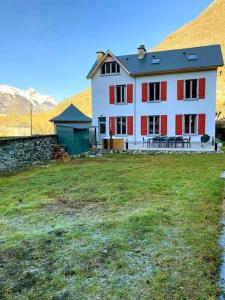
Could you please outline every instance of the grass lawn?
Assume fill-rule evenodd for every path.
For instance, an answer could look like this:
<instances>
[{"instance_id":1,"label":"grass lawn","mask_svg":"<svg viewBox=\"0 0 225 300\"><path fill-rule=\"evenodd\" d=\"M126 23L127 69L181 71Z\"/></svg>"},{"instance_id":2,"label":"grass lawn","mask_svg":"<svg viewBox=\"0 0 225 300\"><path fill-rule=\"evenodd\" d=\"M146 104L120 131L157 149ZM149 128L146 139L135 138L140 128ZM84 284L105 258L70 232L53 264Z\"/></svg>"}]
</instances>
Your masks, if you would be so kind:
<instances>
[{"instance_id":1,"label":"grass lawn","mask_svg":"<svg viewBox=\"0 0 225 300\"><path fill-rule=\"evenodd\" d=\"M221 251L218 242L221 226L219 222L222 214L223 190L223 181L218 177L225 168L225 155L204 154L200 155L126 155L116 154L93 159L88 158L76 159L67 163L54 162L47 166L31 168L13 175L0 177L0 299L39 299L193 299L216 299L219 291L216 285L218 279Z\"/></svg>"}]
</instances>

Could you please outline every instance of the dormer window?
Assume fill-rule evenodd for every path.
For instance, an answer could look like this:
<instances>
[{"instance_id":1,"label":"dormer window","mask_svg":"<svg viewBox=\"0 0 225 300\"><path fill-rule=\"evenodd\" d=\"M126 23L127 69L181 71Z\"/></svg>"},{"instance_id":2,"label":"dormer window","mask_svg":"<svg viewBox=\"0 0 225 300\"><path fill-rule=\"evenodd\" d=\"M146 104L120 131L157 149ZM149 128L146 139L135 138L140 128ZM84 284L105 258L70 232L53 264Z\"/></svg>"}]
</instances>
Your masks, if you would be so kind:
<instances>
[{"instance_id":1,"label":"dormer window","mask_svg":"<svg viewBox=\"0 0 225 300\"><path fill-rule=\"evenodd\" d=\"M107 62L102 65L101 70L101 74L103 75L112 74L116 74L120 73L120 66L117 62L113 61L111 62Z\"/></svg>"}]
</instances>

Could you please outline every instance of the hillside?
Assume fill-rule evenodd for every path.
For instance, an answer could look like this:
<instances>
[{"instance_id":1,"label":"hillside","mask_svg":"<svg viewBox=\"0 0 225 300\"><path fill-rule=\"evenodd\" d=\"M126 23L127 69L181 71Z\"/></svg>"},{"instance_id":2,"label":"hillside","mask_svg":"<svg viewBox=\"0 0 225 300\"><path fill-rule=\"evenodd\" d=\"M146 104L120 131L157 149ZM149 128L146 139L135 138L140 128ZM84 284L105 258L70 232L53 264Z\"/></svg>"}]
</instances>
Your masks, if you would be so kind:
<instances>
[{"instance_id":1,"label":"hillside","mask_svg":"<svg viewBox=\"0 0 225 300\"><path fill-rule=\"evenodd\" d=\"M156 47L153 49L156 50L176 49L180 48L200 46L212 44L221 44L223 53L225 55L225 0L215 0L208 8L195 19L189 23L185 25L176 31L172 33ZM225 67L219 69L218 75L217 96L217 111L222 111L220 118L221 117L225 117Z\"/></svg>"},{"instance_id":2,"label":"hillside","mask_svg":"<svg viewBox=\"0 0 225 300\"><path fill-rule=\"evenodd\" d=\"M73 104L85 114L89 116L93 115L92 114L91 99L91 90L92 89L88 88L83 91L73 96L58 104L54 109L50 111L45 113L35 114L34 117L34 132L39 133L46 133L53 132L53 126L51 122L48 120L59 114L68 107L71 103Z\"/></svg>"}]
</instances>

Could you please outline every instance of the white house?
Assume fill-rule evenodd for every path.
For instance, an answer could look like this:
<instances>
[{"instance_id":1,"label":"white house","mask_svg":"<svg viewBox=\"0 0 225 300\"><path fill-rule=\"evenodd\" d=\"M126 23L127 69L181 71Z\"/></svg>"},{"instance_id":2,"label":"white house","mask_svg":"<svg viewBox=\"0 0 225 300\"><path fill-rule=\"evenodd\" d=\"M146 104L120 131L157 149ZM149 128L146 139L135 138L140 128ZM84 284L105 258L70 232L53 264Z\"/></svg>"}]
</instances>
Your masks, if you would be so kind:
<instances>
[{"instance_id":1,"label":"white house","mask_svg":"<svg viewBox=\"0 0 225 300\"><path fill-rule=\"evenodd\" d=\"M134 143L141 142L145 138L157 136L191 136L191 141L200 141L200 137L206 132L211 138L215 137L216 84L217 74L217 68L224 65L220 46L216 45L183 49L154 52L147 52L142 44L138 49L138 53L120 56L116 56L109 50L105 53L101 51L97 53L97 59L86 78L91 79L93 118L92 124L98 127L98 141L111 134L116 137L123 137Z\"/></svg>"}]
</instances>

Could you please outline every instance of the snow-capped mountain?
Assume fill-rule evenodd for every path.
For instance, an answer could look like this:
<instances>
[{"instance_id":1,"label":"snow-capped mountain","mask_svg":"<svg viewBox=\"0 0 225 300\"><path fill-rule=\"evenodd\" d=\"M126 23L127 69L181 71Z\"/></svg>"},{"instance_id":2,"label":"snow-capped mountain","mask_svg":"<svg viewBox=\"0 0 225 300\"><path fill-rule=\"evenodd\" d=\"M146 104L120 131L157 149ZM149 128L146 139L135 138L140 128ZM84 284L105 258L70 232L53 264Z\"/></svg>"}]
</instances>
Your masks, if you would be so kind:
<instances>
[{"instance_id":1,"label":"snow-capped mountain","mask_svg":"<svg viewBox=\"0 0 225 300\"><path fill-rule=\"evenodd\" d=\"M7 115L15 113L16 114L25 114L29 112L32 103L32 108L33 112L39 112L48 111L55 107L56 103L53 97L39 94L35 89L31 88L27 90L24 90L6 85L0 85L0 115Z\"/></svg>"}]
</instances>

